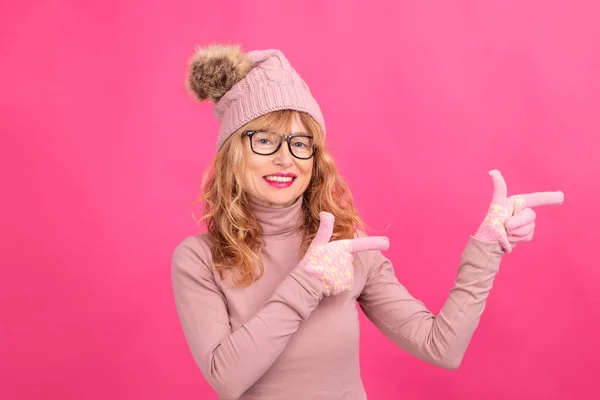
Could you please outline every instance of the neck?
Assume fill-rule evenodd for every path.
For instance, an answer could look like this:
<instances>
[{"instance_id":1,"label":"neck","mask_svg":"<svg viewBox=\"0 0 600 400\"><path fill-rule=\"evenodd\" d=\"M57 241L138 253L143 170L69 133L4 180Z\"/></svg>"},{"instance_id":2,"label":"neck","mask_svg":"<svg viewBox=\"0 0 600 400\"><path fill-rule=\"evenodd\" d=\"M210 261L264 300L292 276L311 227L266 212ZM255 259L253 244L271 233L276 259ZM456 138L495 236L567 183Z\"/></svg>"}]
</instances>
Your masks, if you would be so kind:
<instances>
[{"instance_id":1,"label":"neck","mask_svg":"<svg viewBox=\"0 0 600 400\"><path fill-rule=\"evenodd\" d=\"M287 206L281 207L271 207L261 204L250 202L250 209L261 225L263 230L263 236L295 235L302 232L303 212L302 204L304 199L301 195L295 202Z\"/></svg>"}]
</instances>

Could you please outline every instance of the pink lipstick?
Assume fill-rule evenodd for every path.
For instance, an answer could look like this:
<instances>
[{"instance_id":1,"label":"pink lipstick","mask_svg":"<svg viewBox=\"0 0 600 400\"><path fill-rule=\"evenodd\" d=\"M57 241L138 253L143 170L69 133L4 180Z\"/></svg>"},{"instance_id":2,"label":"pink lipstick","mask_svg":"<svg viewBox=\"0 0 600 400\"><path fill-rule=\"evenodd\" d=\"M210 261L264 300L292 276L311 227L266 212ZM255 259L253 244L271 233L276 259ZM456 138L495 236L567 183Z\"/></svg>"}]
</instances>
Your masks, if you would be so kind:
<instances>
[{"instance_id":1,"label":"pink lipstick","mask_svg":"<svg viewBox=\"0 0 600 400\"><path fill-rule=\"evenodd\" d=\"M286 188L291 186L297 177L295 174L287 173L276 173L274 174L267 175L263 177L267 183L273 187L280 188Z\"/></svg>"}]
</instances>

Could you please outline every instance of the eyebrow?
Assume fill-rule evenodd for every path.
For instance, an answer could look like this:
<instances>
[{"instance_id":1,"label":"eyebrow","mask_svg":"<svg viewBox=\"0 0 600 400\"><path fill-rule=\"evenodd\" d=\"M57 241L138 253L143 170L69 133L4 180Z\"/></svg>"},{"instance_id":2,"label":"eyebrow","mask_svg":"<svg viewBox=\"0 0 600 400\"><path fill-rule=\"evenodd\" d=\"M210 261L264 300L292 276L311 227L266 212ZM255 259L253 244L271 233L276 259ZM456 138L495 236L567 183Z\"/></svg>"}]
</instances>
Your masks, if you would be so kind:
<instances>
[{"instance_id":1,"label":"eyebrow","mask_svg":"<svg viewBox=\"0 0 600 400\"><path fill-rule=\"evenodd\" d=\"M304 135L313 137L312 136L312 135L305 131L298 131L294 132L291 132L290 135ZM268 132L277 133L281 133L279 132L274 132L269 129L263 128L259 129L254 129L254 131L263 132Z\"/></svg>"}]
</instances>

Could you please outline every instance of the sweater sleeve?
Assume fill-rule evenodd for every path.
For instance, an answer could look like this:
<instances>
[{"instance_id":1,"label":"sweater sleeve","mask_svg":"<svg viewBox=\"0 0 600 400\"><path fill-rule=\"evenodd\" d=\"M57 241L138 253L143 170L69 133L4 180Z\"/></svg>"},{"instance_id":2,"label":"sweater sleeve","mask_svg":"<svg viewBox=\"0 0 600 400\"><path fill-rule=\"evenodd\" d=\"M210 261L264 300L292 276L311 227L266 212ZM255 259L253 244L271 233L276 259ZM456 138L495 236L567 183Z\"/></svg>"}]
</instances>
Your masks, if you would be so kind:
<instances>
[{"instance_id":1,"label":"sweater sleeve","mask_svg":"<svg viewBox=\"0 0 600 400\"><path fill-rule=\"evenodd\" d=\"M471 236L462 254L454 286L450 289L448 297L437 316L430 312L421 301L413 297L405 287L397 280L391 262L378 251L372 251L359 254L359 259L368 272L365 286L358 300L361 307L365 314L389 339L412 355L422 360L443 368L456 369L460 364L479 321L495 276L498 271L503 252L499 244L480 241Z\"/></svg>"},{"instance_id":2,"label":"sweater sleeve","mask_svg":"<svg viewBox=\"0 0 600 400\"><path fill-rule=\"evenodd\" d=\"M297 330L301 322L306 319L317 306L324 295L324 287L309 274L298 268L294 269L282 282L259 312L233 332L230 326L225 296L216 283L215 277L207 265L209 248L195 237L188 237L177 246L172 256L172 283L177 311L185 337L194 359L206 380L222 399L237 399L261 377L274 362L285 348L290 338Z\"/></svg>"}]
</instances>

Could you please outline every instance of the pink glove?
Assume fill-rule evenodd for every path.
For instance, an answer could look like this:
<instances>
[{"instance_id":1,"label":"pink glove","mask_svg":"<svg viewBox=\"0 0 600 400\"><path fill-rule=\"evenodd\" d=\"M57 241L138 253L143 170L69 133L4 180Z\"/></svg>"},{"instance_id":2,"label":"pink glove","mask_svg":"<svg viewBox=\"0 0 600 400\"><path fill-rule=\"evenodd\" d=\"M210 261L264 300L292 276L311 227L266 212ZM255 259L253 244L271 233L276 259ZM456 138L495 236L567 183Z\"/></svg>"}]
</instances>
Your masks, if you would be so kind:
<instances>
[{"instance_id":1,"label":"pink glove","mask_svg":"<svg viewBox=\"0 0 600 400\"><path fill-rule=\"evenodd\" d=\"M534 235L536 212L531 208L525 208L521 211L515 210L515 215L507 219L504 225L506 230L508 241L514 246L519 242L531 241Z\"/></svg>"},{"instance_id":2,"label":"pink glove","mask_svg":"<svg viewBox=\"0 0 600 400\"><path fill-rule=\"evenodd\" d=\"M386 250L390 247L388 237L369 237L336 241L330 242L334 226L334 216L326 212L320 212L321 221L319 229L304 257L299 265L304 268L312 275L318 278L326 288L326 295L336 295L353 287L354 282L353 253L361 251L374 250Z\"/></svg>"},{"instance_id":3,"label":"pink glove","mask_svg":"<svg viewBox=\"0 0 600 400\"><path fill-rule=\"evenodd\" d=\"M530 207L545 205L561 205L564 200L564 194L560 192L541 192L507 197L507 186L500 172L496 170L488 172L492 178L493 188L493 196L488 212L483 222L474 236L482 241L494 242L498 241L506 253L510 253L514 244L520 241L532 240L534 228L535 212Z\"/></svg>"}]
</instances>

